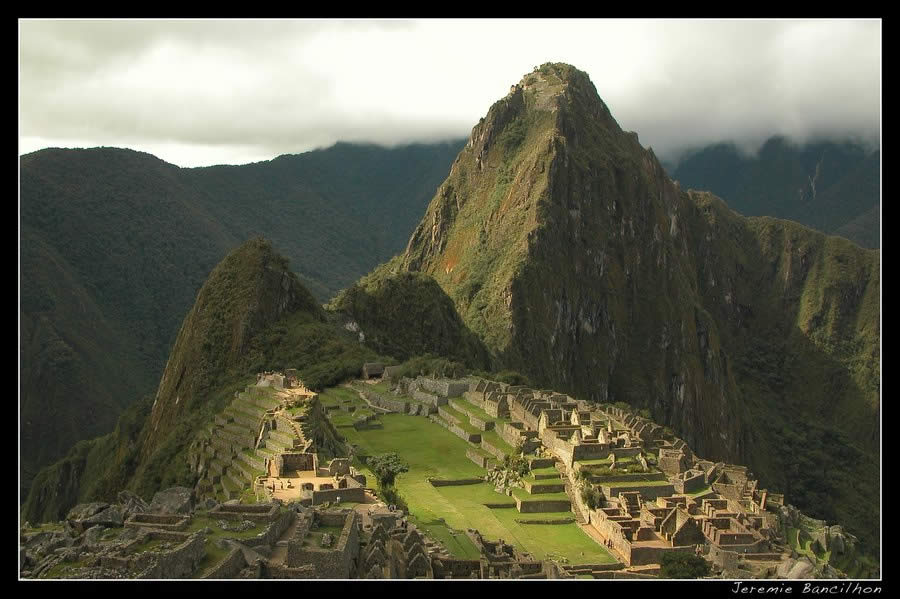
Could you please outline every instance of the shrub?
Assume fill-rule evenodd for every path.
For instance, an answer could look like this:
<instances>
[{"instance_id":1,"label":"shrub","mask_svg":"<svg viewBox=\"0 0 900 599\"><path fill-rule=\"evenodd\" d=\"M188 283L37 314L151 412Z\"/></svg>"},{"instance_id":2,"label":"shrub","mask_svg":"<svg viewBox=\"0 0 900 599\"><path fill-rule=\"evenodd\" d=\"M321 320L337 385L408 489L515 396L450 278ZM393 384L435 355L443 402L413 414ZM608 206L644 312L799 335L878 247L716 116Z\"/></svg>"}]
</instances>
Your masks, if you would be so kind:
<instances>
[{"instance_id":1,"label":"shrub","mask_svg":"<svg viewBox=\"0 0 900 599\"><path fill-rule=\"evenodd\" d=\"M520 477L529 475L530 470L529 465L526 459L518 455L513 456L509 455L505 455L503 461L503 465L504 469L514 472Z\"/></svg>"},{"instance_id":2,"label":"shrub","mask_svg":"<svg viewBox=\"0 0 900 599\"><path fill-rule=\"evenodd\" d=\"M597 488L586 484L581 491L581 498L588 507L590 509L597 509L602 503L603 495Z\"/></svg>"},{"instance_id":3,"label":"shrub","mask_svg":"<svg viewBox=\"0 0 900 599\"><path fill-rule=\"evenodd\" d=\"M665 553L661 559L661 569L660 578L685 579L691 579L704 577L709 575L711 571L711 565L705 559L700 556L677 552L679 553Z\"/></svg>"},{"instance_id":4,"label":"shrub","mask_svg":"<svg viewBox=\"0 0 900 599\"><path fill-rule=\"evenodd\" d=\"M516 371L506 370L493 375L493 380L511 385L519 385L530 386L529 379Z\"/></svg>"},{"instance_id":5,"label":"shrub","mask_svg":"<svg viewBox=\"0 0 900 599\"><path fill-rule=\"evenodd\" d=\"M394 484L397 475L408 471L408 465L397 453L388 453L382 455L370 457L366 460L366 465L370 468L377 478L382 489L382 494Z\"/></svg>"}]
</instances>

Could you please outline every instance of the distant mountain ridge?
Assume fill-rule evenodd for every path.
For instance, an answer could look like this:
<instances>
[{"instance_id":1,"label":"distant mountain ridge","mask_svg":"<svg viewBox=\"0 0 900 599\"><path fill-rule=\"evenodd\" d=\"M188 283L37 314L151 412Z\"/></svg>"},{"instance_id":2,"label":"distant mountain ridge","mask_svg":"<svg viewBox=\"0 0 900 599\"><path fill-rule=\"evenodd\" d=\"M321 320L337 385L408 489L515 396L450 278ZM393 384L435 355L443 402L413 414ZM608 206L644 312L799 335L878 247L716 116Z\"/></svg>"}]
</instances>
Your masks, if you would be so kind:
<instances>
[{"instance_id":1,"label":"distant mountain ridge","mask_svg":"<svg viewBox=\"0 0 900 599\"><path fill-rule=\"evenodd\" d=\"M746 216L768 216L792 220L829 234L839 235L867 248L880 248L879 208L880 204L880 151L870 149L860 143L825 141L797 144L781 136L775 136L766 141L755 156L746 156L730 143L715 144L689 152L668 168L672 177L687 188L710 191L725 200L729 207Z\"/></svg>"},{"instance_id":2,"label":"distant mountain ridge","mask_svg":"<svg viewBox=\"0 0 900 599\"><path fill-rule=\"evenodd\" d=\"M337 144L330 148L249 165L182 169L143 152L113 148L41 150L21 157L21 338L22 484L25 491L38 468L64 455L76 441L109 432L124 408L155 388L180 324L208 273L229 251L255 235L264 234L278 244L307 288L322 302L401 249L418 218L463 143L456 142L384 148L372 145Z\"/></svg>"}]
</instances>

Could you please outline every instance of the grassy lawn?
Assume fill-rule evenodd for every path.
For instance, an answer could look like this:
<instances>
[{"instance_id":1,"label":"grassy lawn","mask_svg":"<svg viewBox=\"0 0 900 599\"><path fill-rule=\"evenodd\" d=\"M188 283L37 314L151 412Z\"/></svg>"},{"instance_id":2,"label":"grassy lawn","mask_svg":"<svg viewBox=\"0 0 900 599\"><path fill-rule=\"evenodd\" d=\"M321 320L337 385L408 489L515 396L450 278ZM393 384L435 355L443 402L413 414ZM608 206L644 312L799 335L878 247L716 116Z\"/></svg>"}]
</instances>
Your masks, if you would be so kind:
<instances>
[{"instance_id":1,"label":"grassy lawn","mask_svg":"<svg viewBox=\"0 0 900 599\"><path fill-rule=\"evenodd\" d=\"M551 493L529 494L525 489L517 488L513 488L513 495L524 501L564 500L568 502L569 498L565 492Z\"/></svg>"},{"instance_id":2,"label":"grassy lawn","mask_svg":"<svg viewBox=\"0 0 900 599\"><path fill-rule=\"evenodd\" d=\"M358 447L357 454L372 455L393 452L400 454L409 463L410 471L397 477L396 487L409 506L413 523L424 529L459 559L476 559L478 555L470 540L460 533L468 528L476 528L489 540L503 539L532 554L535 558L562 557L573 563L610 563L614 560L605 549L580 530L576 524L550 525L518 524L515 519L557 517L571 517L571 513L522 515L515 508L495 509L485 508L484 503L513 503L512 498L496 493L489 484L432 487L425 478L456 479L481 477L486 472L469 460L465 454L468 444L445 429L424 418L397 414L380 415L384 428L358 431L351 429L342 429L348 441ZM367 475L371 487L376 479L362 466L361 471ZM553 498L552 494L540 498Z\"/></svg>"},{"instance_id":3,"label":"grassy lawn","mask_svg":"<svg viewBox=\"0 0 900 599\"><path fill-rule=\"evenodd\" d=\"M468 444L449 431L425 418L391 413L379 415L383 428L358 431L351 429L342 431L349 443L358 446L357 455L377 455L394 451L403 456L410 466L410 472L400 475L397 480L397 488L403 495L406 487L420 482L431 487L424 479L429 476L442 479L456 479L482 477L485 471L469 460L465 455Z\"/></svg>"},{"instance_id":4,"label":"grassy lawn","mask_svg":"<svg viewBox=\"0 0 900 599\"><path fill-rule=\"evenodd\" d=\"M348 400L353 405L360 407L368 405L359 396L358 392L350 388L342 387L332 387L318 394L318 398L323 407L342 405Z\"/></svg>"},{"instance_id":5,"label":"grassy lawn","mask_svg":"<svg viewBox=\"0 0 900 599\"><path fill-rule=\"evenodd\" d=\"M206 527L210 528L212 532L206 536L210 541L219 538L249 539L264 531L268 523L261 523L254 527L245 531L225 531L220 528L216 519L206 516L196 516L185 530L191 533ZM236 525L237 521L229 521L229 525Z\"/></svg>"},{"instance_id":6,"label":"grassy lawn","mask_svg":"<svg viewBox=\"0 0 900 599\"><path fill-rule=\"evenodd\" d=\"M532 469L531 472L532 476L541 475L560 475L559 470L552 466L550 467L540 468L536 469Z\"/></svg>"},{"instance_id":7,"label":"grassy lawn","mask_svg":"<svg viewBox=\"0 0 900 599\"><path fill-rule=\"evenodd\" d=\"M387 394L391 393L391 387L389 383L384 381L375 384L367 385L367 387L376 392L382 394Z\"/></svg>"}]
</instances>

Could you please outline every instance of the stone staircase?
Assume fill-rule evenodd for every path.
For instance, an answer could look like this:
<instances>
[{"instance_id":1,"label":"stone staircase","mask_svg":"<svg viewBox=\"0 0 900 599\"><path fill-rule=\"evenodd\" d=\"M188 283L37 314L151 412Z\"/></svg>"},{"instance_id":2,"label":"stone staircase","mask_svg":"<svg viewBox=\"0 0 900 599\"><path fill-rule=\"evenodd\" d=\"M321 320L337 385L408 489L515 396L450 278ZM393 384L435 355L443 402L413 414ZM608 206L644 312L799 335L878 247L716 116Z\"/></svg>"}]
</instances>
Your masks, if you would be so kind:
<instances>
[{"instance_id":1,"label":"stone staircase","mask_svg":"<svg viewBox=\"0 0 900 599\"><path fill-rule=\"evenodd\" d=\"M625 492L623 491L618 494L619 499L623 509L632 518L639 516L641 508L641 500L640 493L635 491Z\"/></svg>"}]
</instances>

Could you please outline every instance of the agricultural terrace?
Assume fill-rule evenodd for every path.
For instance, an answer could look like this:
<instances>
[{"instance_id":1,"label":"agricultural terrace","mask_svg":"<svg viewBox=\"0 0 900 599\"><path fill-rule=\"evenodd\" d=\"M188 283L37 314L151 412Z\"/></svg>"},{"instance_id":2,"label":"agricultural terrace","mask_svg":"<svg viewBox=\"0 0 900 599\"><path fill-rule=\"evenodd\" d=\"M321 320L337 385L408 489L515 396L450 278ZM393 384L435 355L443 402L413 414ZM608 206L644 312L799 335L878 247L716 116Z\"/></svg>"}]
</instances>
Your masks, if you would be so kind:
<instances>
[{"instance_id":1,"label":"agricultural terrace","mask_svg":"<svg viewBox=\"0 0 900 599\"><path fill-rule=\"evenodd\" d=\"M426 479L468 479L484 477L485 471L467 458L465 452L473 447L449 431L423 417L398 414L379 414L377 421L357 431L351 423L335 423L336 410L327 410L338 431L354 449L354 465L367 475L374 486L375 476L360 462L360 457L396 452L408 462L410 471L397 477L396 488L409 506L411 520L440 542L457 558L477 559L477 549L463 532L469 528L476 528L488 539L502 539L533 555L537 559L561 559L570 563L611 563L616 561L604 548L589 537L575 524L528 524L528 521L570 519L574 516L570 511L555 513L523 514L516 511L514 498L496 493L488 483L453 486L434 487ZM325 406L348 400L366 405L353 391L346 388L330 388L319 395ZM502 505L506 507L487 508L485 504Z\"/></svg>"}]
</instances>

